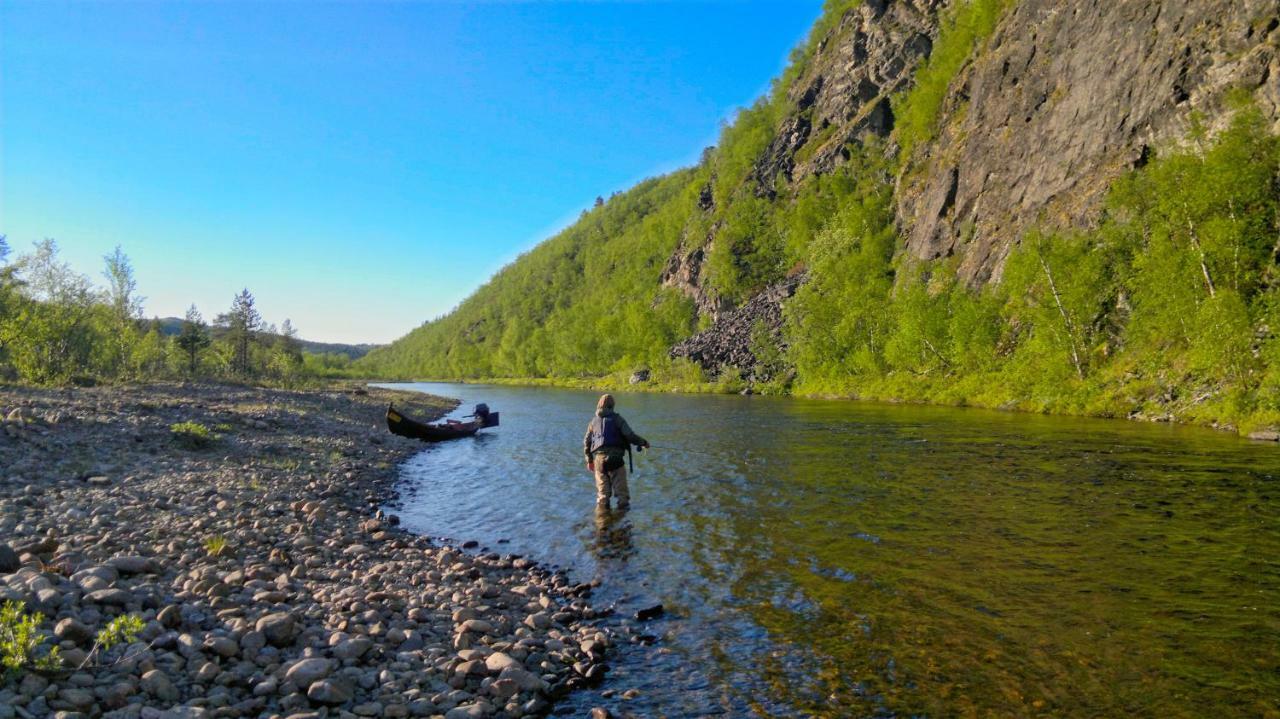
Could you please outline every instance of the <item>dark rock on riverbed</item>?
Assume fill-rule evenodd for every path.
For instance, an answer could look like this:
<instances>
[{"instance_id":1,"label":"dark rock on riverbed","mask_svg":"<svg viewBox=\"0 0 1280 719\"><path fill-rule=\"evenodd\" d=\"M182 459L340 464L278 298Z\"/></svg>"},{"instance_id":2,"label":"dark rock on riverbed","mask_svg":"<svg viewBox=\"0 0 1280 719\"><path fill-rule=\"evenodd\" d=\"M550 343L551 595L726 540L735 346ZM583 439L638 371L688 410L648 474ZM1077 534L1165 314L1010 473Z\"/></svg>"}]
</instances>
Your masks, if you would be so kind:
<instances>
[{"instance_id":1,"label":"dark rock on riverbed","mask_svg":"<svg viewBox=\"0 0 1280 719\"><path fill-rule=\"evenodd\" d=\"M596 612L565 577L526 560L469 554L402 531L376 509L390 497L398 462L421 445L386 435L382 417L390 393L293 392L205 385L162 386L65 390L0 389L0 414L12 430L0 447L0 599L18 600L44 613L40 631L61 649L68 671L43 676L30 673L0 685L0 717L61 716L111 717L370 716L516 717L546 714L555 698L589 678L598 678L614 634L595 625ZM102 626L122 614L137 615L145 625L138 639L77 670ZM206 448L186 449L171 441L171 424L202 423L214 437ZM437 416L452 404L418 396L395 398L420 415Z\"/></svg>"},{"instance_id":2,"label":"dark rock on riverbed","mask_svg":"<svg viewBox=\"0 0 1280 719\"><path fill-rule=\"evenodd\" d=\"M657 618L663 615L665 611L664 605L660 604L655 604L641 609L636 612L634 617L639 621L646 621Z\"/></svg>"}]
</instances>

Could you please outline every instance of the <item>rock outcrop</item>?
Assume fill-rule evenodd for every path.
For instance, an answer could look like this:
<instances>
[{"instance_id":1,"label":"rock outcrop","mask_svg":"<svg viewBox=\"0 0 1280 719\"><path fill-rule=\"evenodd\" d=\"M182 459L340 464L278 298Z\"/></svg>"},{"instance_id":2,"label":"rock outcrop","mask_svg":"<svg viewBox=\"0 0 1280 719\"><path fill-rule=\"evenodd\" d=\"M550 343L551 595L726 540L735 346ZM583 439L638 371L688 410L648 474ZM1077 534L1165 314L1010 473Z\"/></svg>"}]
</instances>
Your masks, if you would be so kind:
<instances>
[{"instance_id":1,"label":"rock outcrop","mask_svg":"<svg viewBox=\"0 0 1280 719\"><path fill-rule=\"evenodd\" d=\"M1274 122L1280 102L1279 3L1275 0L1119 0L1112 2L1021 0L1007 13L990 39L951 83L941 116L939 137L909 158L897 188L899 218L908 251L922 260L960 254L959 274L972 285L999 279L1004 260L1029 226L1070 227L1091 224L1110 183L1124 171L1146 161L1152 149L1179 143L1189 134L1193 113L1201 113L1212 129L1230 116L1224 106L1230 91L1249 93Z\"/></svg>"},{"instance_id":2,"label":"rock outcrop","mask_svg":"<svg viewBox=\"0 0 1280 719\"><path fill-rule=\"evenodd\" d=\"M715 373L726 367L738 368L750 381L769 381L775 368L762 364L753 349L753 336L759 328L768 333L775 348L785 349L781 331L783 322L782 304L792 296L805 279L804 275L797 275L774 285L759 293L742 305L725 313L712 327L677 344L670 351L670 357L688 359L699 364L708 371Z\"/></svg>"},{"instance_id":3,"label":"rock outcrop","mask_svg":"<svg viewBox=\"0 0 1280 719\"><path fill-rule=\"evenodd\" d=\"M790 99L795 111L783 121L773 141L755 165L755 177L765 191L772 192L778 176L799 181L810 175L828 173L848 159L848 144L865 142L868 137L888 138L895 124L889 98L909 86L913 72L930 53L938 32L938 11L946 4L941 0L871 0L846 13L827 37L820 41L814 57L791 88Z\"/></svg>"}]
</instances>

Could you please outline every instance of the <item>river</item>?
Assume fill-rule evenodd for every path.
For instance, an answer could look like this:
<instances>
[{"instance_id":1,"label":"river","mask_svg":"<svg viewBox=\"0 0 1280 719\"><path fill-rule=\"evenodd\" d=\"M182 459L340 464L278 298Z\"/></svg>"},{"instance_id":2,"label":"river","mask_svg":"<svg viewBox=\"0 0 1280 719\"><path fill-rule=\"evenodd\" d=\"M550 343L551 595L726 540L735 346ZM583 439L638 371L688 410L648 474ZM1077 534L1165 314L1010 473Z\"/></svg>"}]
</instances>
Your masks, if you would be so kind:
<instances>
[{"instance_id":1,"label":"river","mask_svg":"<svg viewBox=\"0 0 1280 719\"><path fill-rule=\"evenodd\" d=\"M591 477L581 464L581 439L598 395L574 390L421 383L393 386L460 398L465 409L482 400L501 413L501 426L470 439L423 447L402 469L400 517L409 529L565 567L576 581L601 580L594 601L617 604L620 622L645 603L662 602L669 612L646 628L659 639L651 646L630 645L620 650L604 685L572 696L567 707L575 716L598 704L626 716L1086 716L1215 717L1280 715L1280 448L1205 429L962 409L758 397L619 394L618 409L655 448L636 456L630 512L596 515ZM641 693L630 701L619 695L632 687Z\"/></svg>"}]
</instances>

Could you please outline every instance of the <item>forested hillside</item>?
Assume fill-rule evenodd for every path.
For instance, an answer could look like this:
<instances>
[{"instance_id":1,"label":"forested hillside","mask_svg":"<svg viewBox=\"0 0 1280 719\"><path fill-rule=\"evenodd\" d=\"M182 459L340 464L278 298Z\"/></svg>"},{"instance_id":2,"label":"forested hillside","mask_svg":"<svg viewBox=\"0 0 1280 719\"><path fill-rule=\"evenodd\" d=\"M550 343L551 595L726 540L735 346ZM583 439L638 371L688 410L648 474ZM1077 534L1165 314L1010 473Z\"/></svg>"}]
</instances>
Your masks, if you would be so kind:
<instances>
[{"instance_id":1,"label":"forested hillside","mask_svg":"<svg viewBox=\"0 0 1280 719\"><path fill-rule=\"evenodd\" d=\"M575 224L510 264L455 310L361 360L363 369L389 377L544 379L612 384L646 368L652 384L933 401L1105 415L1180 419L1252 428L1280 421L1280 351L1276 255L1280 242L1280 151L1277 146L1280 2L1117 2L1100 6L1062 0L852 1L832 2L766 97L739 113L695 167L651 180L598 204Z\"/></svg>"}]
</instances>

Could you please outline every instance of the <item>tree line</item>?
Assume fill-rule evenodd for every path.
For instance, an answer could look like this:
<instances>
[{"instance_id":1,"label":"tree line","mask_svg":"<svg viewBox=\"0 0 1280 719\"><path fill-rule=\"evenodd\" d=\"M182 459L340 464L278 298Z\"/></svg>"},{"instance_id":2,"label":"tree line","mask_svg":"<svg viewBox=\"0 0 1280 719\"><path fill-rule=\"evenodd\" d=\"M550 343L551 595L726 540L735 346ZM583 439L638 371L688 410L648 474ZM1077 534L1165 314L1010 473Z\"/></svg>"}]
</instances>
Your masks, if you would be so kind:
<instances>
[{"instance_id":1,"label":"tree line","mask_svg":"<svg viewBox=\"0 0 1280 719\"><path fill-rule=\"evenodd\" d=\"M208 322L193 304L176 328L159 319L145 319L132 263L119 246L103 258L102 284L76 271L62 259L56 242L50 238L36 243L29 252L15 256L5 237L0 236L0 379L37 384L84 383L156 379L213 378L292 385L314 376L340 374L349 367L349 358L308 355L301 350L295 328L287 318L278 328L264 321L248 288L236 295L228 309Z\"/></svg>"}]
</instances>

